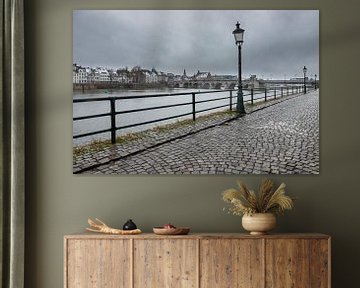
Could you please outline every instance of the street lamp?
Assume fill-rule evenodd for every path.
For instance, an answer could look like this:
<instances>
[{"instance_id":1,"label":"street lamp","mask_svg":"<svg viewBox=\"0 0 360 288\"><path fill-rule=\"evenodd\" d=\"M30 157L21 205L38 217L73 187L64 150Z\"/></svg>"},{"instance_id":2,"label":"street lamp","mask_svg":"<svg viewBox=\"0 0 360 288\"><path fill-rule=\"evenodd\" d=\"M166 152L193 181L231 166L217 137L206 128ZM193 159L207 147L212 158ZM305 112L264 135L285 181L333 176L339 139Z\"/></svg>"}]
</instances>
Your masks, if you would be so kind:
<instances>
[{"instance_id":1,"label":"street lamp","mask_svg":"<svg viewBox=\"0 0 360 288\"><path fill-rule=\"evenodd\" d=\"M303 69L304 79L304 94L306 94L306 75L307 69L305 65Z\"/></svg>"},{"instance_id":2,"label":"street lamp","mask_svg":"<svg viewBox=\"0 0 360 288\"><path fill-rule=\"evenodd\" d=\"M317 81L316 83L317 79L317 74L315 74L315 86L314 88L316 91L317 87Z\"/></svg>"},{"instance_id":3,"label":"street lamp","mask_svg":"<svg viewBox=\"0 0 360 288\"><path fill-rule=\"evenodd\" d=\"M238 85L237 100L237 104L236 109L239 114L244 114L245 112L243 100L242 85L242 81L241 76L242 72L241 67L241 49L243 42L244 32L245 30L240 28L240 24L238 21L236 24L236 29L232 32L234 36L235 40L235 43L238 47Z\"/></svg>"}]
</instances>

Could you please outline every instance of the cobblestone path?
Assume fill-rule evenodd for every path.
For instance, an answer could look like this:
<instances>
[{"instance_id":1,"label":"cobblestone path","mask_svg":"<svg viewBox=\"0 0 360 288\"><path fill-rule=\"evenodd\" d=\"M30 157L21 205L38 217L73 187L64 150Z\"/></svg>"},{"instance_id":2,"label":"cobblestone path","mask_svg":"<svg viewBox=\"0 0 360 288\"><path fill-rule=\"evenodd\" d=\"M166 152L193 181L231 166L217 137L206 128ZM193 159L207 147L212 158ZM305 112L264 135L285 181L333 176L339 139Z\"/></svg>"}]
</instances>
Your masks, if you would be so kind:
<instances>
[{"instance_id":1,"label":"cobblestone path","mask_svg":"<svg viewBox=\"0 0 360 288\"><path fill-rule=\"evenodd\" d=\"M293 98L229 122L170 142L124 158L100 166L84 172L94 174L319 174L319 97L318 90L305 95Z\"/></svg>"}]
</instances>

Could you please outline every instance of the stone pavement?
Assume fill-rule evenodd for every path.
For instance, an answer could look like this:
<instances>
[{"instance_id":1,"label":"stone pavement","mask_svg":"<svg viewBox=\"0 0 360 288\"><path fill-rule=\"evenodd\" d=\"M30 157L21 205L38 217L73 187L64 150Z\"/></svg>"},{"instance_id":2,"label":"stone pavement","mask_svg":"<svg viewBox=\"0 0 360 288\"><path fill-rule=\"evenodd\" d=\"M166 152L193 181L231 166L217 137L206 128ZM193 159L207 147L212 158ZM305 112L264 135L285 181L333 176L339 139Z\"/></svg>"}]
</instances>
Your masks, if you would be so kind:
<instances>
[{"instance_id":1,"label":"stone pavement","mask_svg":"<svg viewBox=\"0 0 360 288\"><path fill-rule=\"evenodd\" d=\"M110 162L116 160L144 151L147 149L158 146L183 137L222 124L235 118L236 118L236 114L225 113L219 114L213 114L209 117L200 117L194 122L189 120L187 123L181 122L181 125L177 125L175 130L173 126L170 130L168 126L157 126L161 128L145 130L146 131L141 132L140 138L138 134L132 134L132 140L127 139L127 141L120 143L103 145L97 149L85 149L90 151L79 153L75 153L73 157L73 173L82 173L88 170ZM255 105L245 105L246 112L250 113L289 99L302 96L304 94L295 94L277 98L277 99L265 102L259 102ZM84 146L85 148L89 148L88 146Z\"/></svg>"},{"instance_id":2,"label":"stone pavement","mask_svg":"<svg viewBox=\"0 0 360 288\"><path fill-rule=\"evenodd\" d=\"M319 174L319 90L307 94L293 97L281 102L239 118L223 120L209 128L204 128L187 135L168 140L159 145L144 147L122 157L117 160L105 159L102 165L98 164L82 173L97 174Z\"/></svg>"}]
</instances>

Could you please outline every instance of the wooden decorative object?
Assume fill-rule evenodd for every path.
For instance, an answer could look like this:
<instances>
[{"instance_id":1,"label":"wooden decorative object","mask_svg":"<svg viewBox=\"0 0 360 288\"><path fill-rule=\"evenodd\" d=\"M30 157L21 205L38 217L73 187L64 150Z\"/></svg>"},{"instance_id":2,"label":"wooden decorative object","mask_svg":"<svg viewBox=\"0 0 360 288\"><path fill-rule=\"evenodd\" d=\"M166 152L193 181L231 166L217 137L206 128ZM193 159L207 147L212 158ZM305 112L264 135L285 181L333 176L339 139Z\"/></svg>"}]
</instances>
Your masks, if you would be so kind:
<instances>
[{"instance_id":1,"label":"wooden decorative object","mask_svg":"<svg viewBox=\"0 0 360 288\"><path fill-rule=\"evenodd\" d=\"M65 237L64 257L65 261L64 272L64 288L95 288L99 287L116 288L152 288L157 287L188 288L205 288L244 287L248 288L283 287L302 288L306 287L331 288L330 237L322 234L248 235L250 234L206 234L174 235L168 236L145 233L137 236L92 234L69 235Z\"/></svg>"},{"instance_id":2,"label":"wooden decorative object","mask_svg":"<svg viewBox=\"0 0 360 288\"><path fill-rule=\"evenodd\" d=\"M184 227L168 228L158 227L154 227L153 230L154 233L160 235L185 235L189 233L190 229L189 227Z\"/></svg>"},{"instance_id":3,"label":"wooden decorative object","mask_svg":"<svg viewBox=\"0 0 360 288\"><path fill-rule=\"evenodd\" d=\"M86 228L87 231L102 233L106 234L125 235L133 235L142 233L140 229L128 230L124 230L112 228L108 226L103 222L100 220L96 218L96 222L89 218L88 217L88 221L89 225L93 228Z\"/></svg>"}]
</instances>

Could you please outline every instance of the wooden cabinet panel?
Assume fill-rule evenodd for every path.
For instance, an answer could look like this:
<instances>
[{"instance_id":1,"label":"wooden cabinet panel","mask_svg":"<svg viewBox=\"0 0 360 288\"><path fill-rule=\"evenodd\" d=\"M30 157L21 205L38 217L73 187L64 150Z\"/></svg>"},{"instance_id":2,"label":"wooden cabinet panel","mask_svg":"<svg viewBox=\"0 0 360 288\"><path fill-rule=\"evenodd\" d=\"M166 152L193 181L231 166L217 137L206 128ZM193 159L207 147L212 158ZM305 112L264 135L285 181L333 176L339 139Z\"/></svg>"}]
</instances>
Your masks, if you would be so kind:
<instances>
[{"instance_id":1,"label":"wooden cabinet panel","mask_svg":"<svg viewBox=\"0 0 360 288\"><path fill-rule=\"evenodd\" d=\"M266 239L266 253L265 257L266 261L265 265L266 269L266 288L286 288L290 287L295 288L300 288L309 287L310 254L309 247L310 240L305 239Z\"/></svg>"},{"instance_id":2,"label":"wooden cabinet panel","mask_svg":"<svg viewBox=\"0 0 360 288\"><path fill-rule=\"evenodd\" d=\"M205 239L201 240L200 253L200 287L225 288L258 288L263 287L264 280L263 273L264 266L263 259L263 249L262 240L258 239L253 240L247 239Z\"/></svg>"},{"instance_id":3,"label":"wooden cabinet panel","mask_svg":"<svg viewBox=\"0 0 360 288\"><path fill-rule=\"evenodd\" d=\"M330 275L330 241L325 239L311 239L310 242L310 288L324 288L331 287L327 284L331 282Z\"/></svg>"},{"instance_id":4,"label":"wooden cabinet panel","mask_svg":"<svg viewBox=\"0 0 360 288\"><path fill-rule=\"evenodd\" d=\"M136 271L134 278L134 288L158 288L162 287L177 288L188 288L197 287L197 245L198 241L194 239L156 239L134 240L134 271Z\"/></svg>"},{"instance_id":5,"label":"wooden cabinet panel","mask_svg":"<svg viewBox=\"0 0 360 288\"><path fill-rule=\"evenodd\" d=\"M72 288L127 288L131 287L131 267L130 240L93 240L95 239L85 240L69 239L67 242L66 257L67 261L65 287Z\"/></svg>"}]
</instances>

